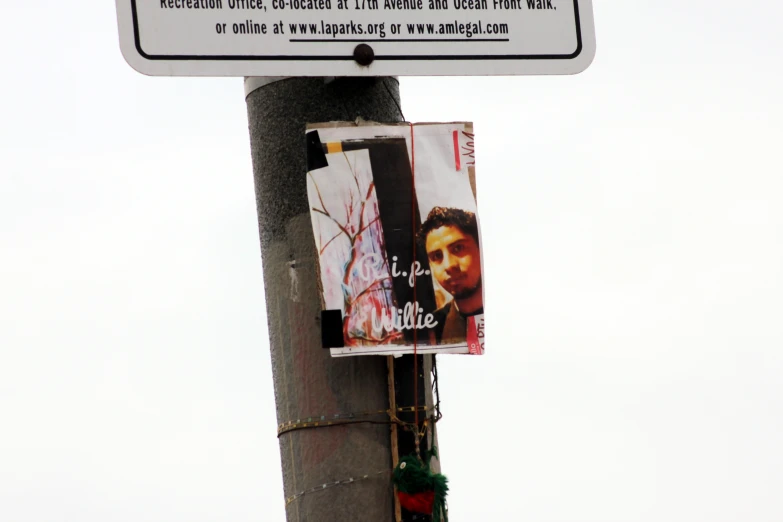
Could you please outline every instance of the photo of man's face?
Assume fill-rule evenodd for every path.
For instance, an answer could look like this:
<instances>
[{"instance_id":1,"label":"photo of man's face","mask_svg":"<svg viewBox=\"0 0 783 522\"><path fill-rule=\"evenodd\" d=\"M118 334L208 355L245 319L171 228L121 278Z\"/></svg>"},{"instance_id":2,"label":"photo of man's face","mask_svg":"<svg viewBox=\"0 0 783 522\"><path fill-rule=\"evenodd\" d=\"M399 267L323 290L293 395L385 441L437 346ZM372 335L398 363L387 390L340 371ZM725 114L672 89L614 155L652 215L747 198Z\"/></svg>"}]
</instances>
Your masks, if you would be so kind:
<instances>
[{"instance_id":1,"label":"photo of man's face","mask_svg":"<svg viewBox=\"0 0 783 522\"><path fill-rule=\"evenodd\" d=\"M464 299L473 295L481 289L481 263L479 246L473 237L454 225L445 225L432 230L427 234L425 247L429 261L431 271L438 283L457 300Z\"/></svg>"}]
</instances>

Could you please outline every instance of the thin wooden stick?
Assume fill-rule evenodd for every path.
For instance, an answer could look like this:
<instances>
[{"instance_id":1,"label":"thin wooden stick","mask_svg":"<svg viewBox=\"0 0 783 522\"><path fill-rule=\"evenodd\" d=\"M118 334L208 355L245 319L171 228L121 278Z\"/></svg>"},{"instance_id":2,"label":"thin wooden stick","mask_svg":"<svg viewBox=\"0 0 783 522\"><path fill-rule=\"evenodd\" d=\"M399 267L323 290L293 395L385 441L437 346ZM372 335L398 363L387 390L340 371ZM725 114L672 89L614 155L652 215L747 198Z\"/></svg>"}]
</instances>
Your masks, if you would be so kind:
<instances>
[{"instance_id":1,"label":"thin wooden stick","mask_svg":"<svg viewBox=\"0 0 783 522\"><path fill-rule=\"evenodd\" d=\"M396 397L394 381L394 356L387 356L388 380L388 387L390 414L395 417L397 413ZM393 422L390 427L391 435L392 468L395 469L399 461L398 434L398 428L397 424ZM394 496L394 500L395 522L402 522L401 508L395 487Z\"/></svg>"}]
</instances>

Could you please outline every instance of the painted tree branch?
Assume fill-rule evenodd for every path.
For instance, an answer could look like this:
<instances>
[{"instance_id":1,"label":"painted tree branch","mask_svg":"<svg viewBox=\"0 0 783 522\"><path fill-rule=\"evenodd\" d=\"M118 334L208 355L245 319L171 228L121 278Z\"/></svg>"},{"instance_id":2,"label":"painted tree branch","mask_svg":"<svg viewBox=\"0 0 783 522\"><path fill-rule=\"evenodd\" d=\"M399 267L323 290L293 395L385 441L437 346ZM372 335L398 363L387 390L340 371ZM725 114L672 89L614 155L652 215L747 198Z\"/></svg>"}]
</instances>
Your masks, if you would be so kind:
<instances>
[{"instance_id":1,"label":"painted tree branch","mask_svg":"<svg viewBox=\"0 0 783 522\"><path fill-rule=\"evenodd\" d=\"M334 218L328 213L320 209L313 207L312 210L321 214L327 217L333 221L338 227L342 233L345 233L353 245L354 238L343 225L342 225Z\"/></svg>"},{"instance_id":2,"label":"painted tree branch","mask_svg":"<svg viewBox=\"0 0 783 522\"><path fill-rule=\"evenodd\" d=\"M373 289L373 287L383 282L387 281L391 281L391 277L387 277L379 279L372 282L368 287L363 290L352 299L352 304L357 302L360 298L368 292ZM384 289L386 287L381 287Z\"/></svg>"}]
</instances>

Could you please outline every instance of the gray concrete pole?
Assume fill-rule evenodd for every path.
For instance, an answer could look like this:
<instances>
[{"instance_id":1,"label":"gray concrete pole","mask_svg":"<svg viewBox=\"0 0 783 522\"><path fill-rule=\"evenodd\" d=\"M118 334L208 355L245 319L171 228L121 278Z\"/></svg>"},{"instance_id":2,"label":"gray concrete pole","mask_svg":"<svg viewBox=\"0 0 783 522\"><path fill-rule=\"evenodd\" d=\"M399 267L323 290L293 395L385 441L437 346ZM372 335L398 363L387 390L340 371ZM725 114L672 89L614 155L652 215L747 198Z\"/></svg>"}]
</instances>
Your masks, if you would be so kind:
<instances>
[{"instance_id":1,"label":"gray concrete pole","mask_svg":"<svg viewBox=\"0 0 783 522\"><path fill-rule=\"evenodd\" d=\"M389 405L386 357L366 356L333 359L320 343L320 310L316 266L317 260L306 191L305 124L311 122L370 120L385 122L400 121L398 82L392 78L344 78L327 83L321 78L287 78L261 87L248 94L247 105L258 215L278 424L314 416L388 409ZM344 426L300 430L284 433L279 440L286 499L310 488L371 474L370 478L301 495L286 504L287 520L313 522L394 521L393 491L388 471L392 468L389 425L355 424ZM425 382L420 388L421 403L432 401ZM426 370L420 363L420 379Z\"/></svg>"}]
</instances>

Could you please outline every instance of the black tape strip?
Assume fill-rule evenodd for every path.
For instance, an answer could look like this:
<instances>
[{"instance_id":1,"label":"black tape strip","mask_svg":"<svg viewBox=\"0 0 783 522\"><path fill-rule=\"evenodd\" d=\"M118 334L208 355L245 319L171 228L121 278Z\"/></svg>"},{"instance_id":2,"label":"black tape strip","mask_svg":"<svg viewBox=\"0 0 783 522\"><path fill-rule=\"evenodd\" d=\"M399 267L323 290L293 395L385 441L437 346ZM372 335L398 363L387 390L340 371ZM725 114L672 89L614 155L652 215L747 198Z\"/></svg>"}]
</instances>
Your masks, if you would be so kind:
<instances>
[{"instance_id":1,"label":"black tape strip","mask_svg":"<svg viewBox=\"0 0 783 522\"><path fill-rule=\"evenodd\" d=\"M344 347L343 324L342 311L338 309L334 310L325 310L321 311L321 335L323 348L340 348Z\"/></svg>"},{"instance_id":2,"label":"black tape strip","mask_svg":"<svg viewBox=\"0 0 783 522\"><path fill-rule=\"evenodd\" d=\"M306 133L307 147L307 168L308 172L323 168L328 166L328 164L324 150L317 129Z\"/></svg>"}]
</instances>

